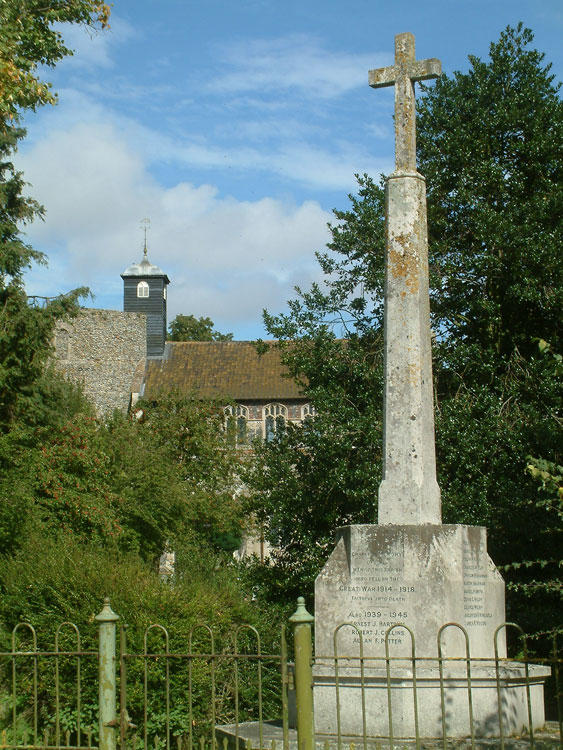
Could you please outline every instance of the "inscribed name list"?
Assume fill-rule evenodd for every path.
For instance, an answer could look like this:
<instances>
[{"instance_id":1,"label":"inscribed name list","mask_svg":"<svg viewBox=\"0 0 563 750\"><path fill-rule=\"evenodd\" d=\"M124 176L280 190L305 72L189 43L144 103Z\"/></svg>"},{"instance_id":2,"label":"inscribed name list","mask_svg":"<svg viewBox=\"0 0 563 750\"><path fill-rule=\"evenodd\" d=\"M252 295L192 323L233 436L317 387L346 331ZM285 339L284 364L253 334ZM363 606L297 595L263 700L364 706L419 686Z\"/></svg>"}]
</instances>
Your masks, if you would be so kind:
<instances>
[{"instance_id":1,"label":"inscribed name list","mask_svg":"<svg viewBox=\"0 0 563 750\"><path fill-rule=\"evenodd\" d=\"M385 656L385 639L396 655L410 654L412 632L416 640L417 655L437 656L437 632L445 622L459 622L469 633L474 657L493 654L494 629L504 620L504 584L487 554L485 528L463 526L377 526L369 525L343 528L335 549L316 581L316 654L331 657L334 653L333 633L337 629L336 649L339 656L358 656L361 641L364 656ZM451 628L441 636L445 654L464 655L465 643L460 630L454 633ZM498 641L502 651L504 641Z\"/></svg>"}]
</instances>

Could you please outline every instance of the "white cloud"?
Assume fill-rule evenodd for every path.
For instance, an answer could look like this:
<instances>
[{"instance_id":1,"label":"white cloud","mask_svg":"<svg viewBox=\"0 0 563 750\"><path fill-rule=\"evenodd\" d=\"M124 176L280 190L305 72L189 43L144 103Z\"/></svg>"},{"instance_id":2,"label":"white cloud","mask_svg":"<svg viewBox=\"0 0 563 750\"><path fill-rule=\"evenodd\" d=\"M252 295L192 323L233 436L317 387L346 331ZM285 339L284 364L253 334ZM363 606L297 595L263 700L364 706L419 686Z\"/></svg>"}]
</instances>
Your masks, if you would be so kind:
<instances>
[{"instance_id":1,"label":"white cloud","mask_svg":"<svg viewBox=\"0 0 563 750\"><path fill-rule=\"evenodd\" d=\"M312 128L311 139L305 139L306 129L285 127L283 119L275 125L280 136L241 142L237 145L226 137L224 143L208 134L183 133L179 135L171 135L144 125L126 116L113 113L89 97L72 90L62 90L61 95L62 104L53 112L49 113L49 129L55 142L69 133L74 134L67 146L74 149L73 140L84 126L93 136L89 149L92 166L97 162L98 132L103 135L100 141L108 143L116 139L126 142L131 152L150 165L166 164L191 166L221 174L224 170L235 170L240 173L252 174L271 173L312 189L351 191L355 185L354 174L367 172L373 175L390 172L392 168L389 158L377 158L364 147L353 142L335 139ZM24 151L29 150L29 145L45 140L45 126L42 120L39 127L31 127ZM85 164L91 177L91 164ZM233 130L239 124L233 122Z\"/></svg>"},{"instance_id":2,"label":"white cloud","mask_svg":"<svg viewBox=\"0 0 563 750\"><path fill-rule=\"evenodd\" d=\"M218 48L216 53L225 66L222 74L206 84L211 91L233 94L257 91L276 96L281 92L291 89L299 91L304 96L325 99L336 97L352 89L367 84L367 70L389 64L391 60L389 54L373 53L353 54L324 49L316 38L305 34L294 34L277 39L260 39L239 41L227 47Z\"/></svg>"},{"instance_id":3,"label":"white cloud","mask_svg":"<svg viewBox=\"0 0 563 750\"><path fill-rule=\"evenodd\" d=\"M261 172L273 172L288 180L297 182L308 187L323 190L352 190L355 183L353 174L366 172L376 175L391 171L389 159L376 159L361 149L345 143L337 144L331 143L325 148L304 142L281 142L270 148L257 149L252 147L224 148L216 145L200 144L191 144L174 149L175 156L189 165L222 169L234 168L239 170Z\"/></svg>"},{"instance_id":4,"label":"white cloud","mask_svg":"<svg viewBox=\"0 0 563 750\"><path fill-rule=\"evenodd\" d=\"M313 253L322 249L329 238L326 224L333 217L315 201L267 198L260 184L264 177L277 191L299 189L348 192L355 188L354 172L390 172L391 164L374 156L356 137L352 123L352 137L334 137L331 108L348 112L346 101L327 101L357 86L366 86L366 70L389 61L381 56L331 53L310 37L294 36L271 43L257 41L228 48L224 76L200 91L192 117L172 118L172 131L161 114L155 119L145 106L137 115L136 100L148 100L168 113L178 100L167 82L151 91L147 81L131 84L112 64L112 44L133 31L114 25L115 38L77 39L81 47L69 64L78 66L60 89L61 104L56 110L30 117L29 135L18 158L32 193L47 208L47 220L30 228L29 240L50 257L51 271L34 271L27 280L30 293L50 295L81 285L91 286L98 306L121 308L122 283L119 274L142 256L141 218L150 217L149 257L170 275L169 318L180 312L211 316L224 330L247 329L260 319L262 307L278 312L292 296L295 283L305 288L321 277ZM233 176L247 184L256 183L256 201L238 200L219 191L223 176ZM187 170L204 174L195 185L177 176ZM278 92L293 99L292 108L278 109Z\"/></svg>"},{"instance_id":5,"label":"white cloud","mask_svg":"<svg viewBox=\"0 0 563 750\"><path fill-rule=\"evenodd\" d=\"M152 221L149 237L149 257L168 273L173 283L169 295L170 317L181 311L239 323L259 320L263 306L276 310L293 295L292 288L297 279L306 285L318 273L312 252L323 247L328 238L326 224L331 216L312 200L298 205L266 197L254 202L221 196L216 186L181 183L167 189L157 183L149 173L141 157L111 124L79 124L54 132L36 143L19 160L32 187L33 195L47 207L47 221L31 226L28 239L50 256L51 270L32 273L28 287L30 293L50 295L80 285L88 285L105 306L110 298L115 308L121 306L121 273L130 263L140 260L142 253L141 219L147 215Z\"/></svg>"},{"instance_id":6,"label":"white cloud","mask_svg":"<svg viewBox=\"0 0 563 750\"><path fill-rule=\"evenodd\" d=\"M135 36L135 30L126 20L113 14L111 18L111 27L103 31L89 29L83 26L64 24L56 24L55 27L62 33L65 45L74 51L74 55L58 64L71 68L111 68L114 64L112 57L113 50L117 44L123 43Z\"/></svg>"}]
</instances>

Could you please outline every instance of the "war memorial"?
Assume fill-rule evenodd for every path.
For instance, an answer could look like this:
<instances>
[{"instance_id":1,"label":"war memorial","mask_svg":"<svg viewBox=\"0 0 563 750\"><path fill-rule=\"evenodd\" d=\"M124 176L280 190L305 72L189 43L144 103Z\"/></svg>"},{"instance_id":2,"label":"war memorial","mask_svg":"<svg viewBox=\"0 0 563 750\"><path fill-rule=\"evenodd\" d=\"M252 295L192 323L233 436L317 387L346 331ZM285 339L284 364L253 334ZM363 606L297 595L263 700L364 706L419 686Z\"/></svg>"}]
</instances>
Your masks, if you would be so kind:
<instances>
[{"instance_id":1,"label":"war memorial","mask_svg":"<svg viewBox=\"0 0 563 750\"><path fill-rule=\"evenodd\" d=\"M442 65L438 59L416 60L414 35L406 33L395 36L395 65L369 72L369 84L374 88L395 85L395 169L386 182L385 385L384 398L383 477L379 490L377 524L351 526L338 529L336 547L315 582L314 714L316 735L389 737L390 724L396 737L441 737L500 736L499 715L503 734L519 731L529 720L524 668L521 664L494 661L506 657L504 581L487 553L486 528L441 523L440 490L436 479L425 180L416 170L416 128L414 82L439 77ZM549 670L530 667L532 713L536 727L543 724L543 682Z\"/></svg>"}]
</instances>

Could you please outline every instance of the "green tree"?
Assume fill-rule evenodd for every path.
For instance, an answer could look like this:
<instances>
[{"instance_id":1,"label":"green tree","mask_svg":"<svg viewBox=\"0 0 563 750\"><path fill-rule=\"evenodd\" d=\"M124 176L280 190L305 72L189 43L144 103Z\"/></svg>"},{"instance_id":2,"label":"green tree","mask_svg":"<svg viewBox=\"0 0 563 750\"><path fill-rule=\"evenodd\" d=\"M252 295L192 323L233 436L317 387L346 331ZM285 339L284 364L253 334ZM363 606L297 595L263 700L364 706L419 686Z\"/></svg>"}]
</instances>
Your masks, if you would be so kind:
<instances>
[{"instance_id":1,"label":"green tree","mask_svg":"<svg viewBox=\"0 0 563 750\"><path fill-rule=\"evenodd\" d=\"M529 47L534 36L520 24L516 29L507 28L491 47L488 63L470 55L471 71L442 77L418 100L417 137L419 161L428 186L429 230L433 276L433 313L437 332L445 338L466 344L467 359L471 359L471 345L490 357L511 357L516 348L526 357L535 349L534 337L544 336L557 351L560 345L563 292L561 254L563 223L563 103L549 65L544 65L544 55Z\"/></svg>"},{"instance_id":2,"label":"green tree","mask_svg":"<svg viewBox=\"0 0 563 750\"><path fill-rule=\"evenodd\" d=\"M229 441L224 428L224 403L171 393L166 393L152 403L139 401L138 408L142 410L141 431L146 433L151 445L177 467L183 484L185 526L189 528L204 545L229 550L236 549L240 544L244 523L241 494L240 469L240 455Z\"/></svg>"},{"instance_id":3,"label":"green tree","mask_svg":"<svg viewBox=\"0 0 563 750\"><path fill-rule=\"evenodd\" d=\"M34 488L36 464L43 446L59 434L65 425L79 414L91 414L91 408L79 387L66 381L51 367L47 367L35 382L23 411L17 413L7 429L0 430L0 547L2 554L10 555L21 541L21 537L28 522L34 502Z\"/></svg>"},{"instance_id":4,"label":"green tree","mask_svg":"<svg viewBox=\"0 0 563 750\"><path fill-rule=\"evenodd\" d=\"M275 339L290 373L298 382L315 408L316 416L299 427L289 425L281 440L255 445L255 459L246 468L244 479L249 488L248 506L258 519L274 549L269 567L255 566L253 575L270 599L294 599L296 595L311 592L314 579L332 547L335 528L342 524L375 522L377 490L381 475L382 317L381 297L383 293L383 193L368 177L359 179L359 196L350 196L351 209L334 213L338 223L330 227L332 239L327 252L316 254L326 279L324 288L316 284L307 292L297 289L299 298L289 303L290 313L276 316L265 313L266 328Z\"/></svg>"},{"instance_id":5,"label":"green tree","mask_svg":"<svg viewBox=\"0 0 563 750\"><path fill-rule=\"evenodd\" d=\"M28 459L47 429L60 424L84 405L79 391L46 370L55 322L77 311L77 299L87 291L80 289L41 304L28 300L24 285L24 272L34 263L45 263L45 256L22 240L21 231L26 224L43 215L43 209L32 199L23 196L24 181L22 174L14 167L13 156L25 132L20 123L24 111L57 101L49 83L40 78L41 66L53 66L66 55L73 53L65 46L61 32L52 26L56 23L79 23L94 27L107 25L110 9L105 3L94 0L4 0L0 5L0 478L0 493L2 500L0 515L0 536L3 552L9 552L15 542L31 502L33 474Z\"/></svg>"},{"instance_id":6,"label":"green tree","mask_svg":"<svg viewBox=\"0 0 563 750\"><path fill-rule=\"evenodd\" d=\"M515 504L531 526L528 537L533 543L524 545L518 556L514 558L515 562L503 566L504 577L507 581L513 609L522 614L526 625L530 621L538 637L562 632L561 615L563 600L563 587L561 577L563 565L562 553L563 521L563 467L549 460L527 456L526 477L531 477L536 489L535 495L515 498ZM563 391L563 358L561 354L553 352L549 343L541 338L538 342L538 349L544 359L543 380L550 376L554 379L555 387L559 394ZM542 612L541 622L535 622L534 613ZM548 422L552 423L555 415L546 414Z\"/></svg>"},{"instance_id":7,"label":"green tree","mask_svg":"<svg viewBox=\"0 0 563 750\"><path fill-rule=\"evenodd\" d=\"M82 24L94 29L107 27L109 23L110 6L101 0L3 0L0 6L0 115L4 122L4 130L12 123L19 121L22 111L29 109L35 110L39 106L56 103L56 95L52 91L50 83L40 78L40 66L54 67L64 57L74 53L65 44L61 30L53 28L54 24Z\"/></svg>"},{"instance_id":8,"label":"green tree","mask_svg":"<svg viewBox=\"0 0 563 750\"><path fill-rule=\"evenodd\" d=\"M21 231L26 224L43 215L43 209L32 199L23 196L24 176L14 167L13 156L25 132L20 123L24 111L57 101L49 83L41 79L42 66L53 66L72 51L65 46L61 32L52 26L56 23L79 23L94 27L105 27L108 21L109 8L105 3L94 0L4 0L0 5L0 478L1 509L0 514L0 534L3 552L9 552L16 539L31 501L33 473L30 469L29 457L46 430L70 417L84 402L77 390L46 370L56 320L75 313L78 299L86 290L80 289L41 304L29 300L24 289L24 273L34 263L45 263L45 256L22 240Z\"/></svg>"},{"instance_id":9,"label":"green tree","mask_svg":"<svg viewBox=\"0 0 563 750\"><path fill-rule=\"evenodd\" d=\"M528 558L520 558L517 562L504 566L503 570L508 582L508 587L516 609L521 612L541 610L542 616L540 622L536 624L537 636L546 635L551 636L555 631L560 636L563 632L561 621L561 612L563 608L563 584L561 574L563 567L562 543L563 527L563 467L547 460L530 457L525 471L536 481L538 492L535 500L530 501L530 505L543 515L547 514L552 520L547 524L543 523L538 540L541 544L533 552L535 556Z\"/></svg>"},{"instance_id":10,"label":"green tree","mask_svg":"<svg viewBox=\"0 0 563 750\"><path fill-rule=\"evenodd\" d=\"M530 48L532 33L520 27L504 31L486 63L472 57L470 71L443 77L418 99L419 170L427 177L433 329L436 334L435 357L437 452L445 521L488 525L492 558L500 565L532 558L539 542L554 545L557 535L544 533L556 519L538 508L534 479L524 472L527 454L544 455L561 464L561 379L538 350L533 338L542 337L559 347L563 283L562 227L563 109L556 84L540 53ZM327 283L298 294L287 315L265 317L268 332L280 340L284 359L320 414L313 429L292 430L277 444L264 445L257 453L259 464L249 478L249 487L256 487L256 506L265 503L269 539L283 548L274 558L271 596L279 595L289 568L295 581L302 571L310 583L330 541L324 516L328 507L333 519L373 520L380 454L381 374L378 361L381 355L384 209L382 188L364 175L349 211L337 212L328 253L318 255ZM330 466L341 466L339 489L331 498L332 484L324 486L310 466L323 464L322 441L339 422L340 413L355 435L369 436L370 448L360 452L353 464L346 468L346 451L355 441L330 442ZM340 359L339 372L354 372L359 382L336 376L326 378L324 392L316 386L333 365L335 349ZM261 478L270 475L291 483L291 492L285 498ZM319 549L312 565L291 551L296 539L305 547ZM357 352L369 353L374 367L357 366ZM527 613L510 609L517 600L509 598L509 615L517 619ZM346 413L350 404L358 408L355 422ZM300 338L293 347L283 342ZM337 342L344 335L350 344Z\"/></svg>"},{"instance_id":11,"label":"green tree","mask_svg":"<svg viewBox=\"0 0 563 750\"><path fill-rule=\"evenodd\" d=\"M135 555L119 553L113 548L99 548L64 535L46 538L34 528L12 557L0 557L0 646L4 652L11 648L11 630L20 621L30 622L36 628L39 650L53 651L56 626L65 621L75 623L80 630L82 651L98 650L98 625L94 619L106 595L127 630L128 653L143 654L145 629L157 622L168 629L170 653L185 654L193 627L193 652L209 653L209 634L200 627L204 622L212 629L216 653L224 655L212 665L204 659L194 661L189 671L186 659L157 659L146 662L149 683L147 729L150 740L166 737L166 670L169 674L170 741L193 730L196 742L202 734L207 741L212 735L212 718L221 723L234 723L233 692L239 690L239 720L257 719L258 702L262 699L264 715L280 715L279 659L262 668L262 691L258 698L256 666L239 660L237 667L225 654L233 653L236 628L243 623L255 626L260 634L263 654L279 654L281 620L273 608L259 608L242 590L235 565L227 565L209 549L178 548L177 575L173 587L160 580L156 571ZM58 661L62 734L76 738L76 660L62 658ZM97 659L85 657L81 660L81 714L83 734L93 729L93 742L97 736L98 710ZM39 705L39 735L48 729L53 736L56 694L53 659L39 659L36 674ZM144 733L144 659L132 659L127 666L127 709L140 737ZM22 724L33 727L34 663L23 659L18 665L18 699L16 708ZM60 630L59 650L76 650L76 635L67 627ZM163 632L153 628L148 634L149 651L156 654L164 650ZM10 685L12 662L4 657L0 661L0 676ZM12 731L12 714L9 708L0 714L0 731ZM256 652L256 637L239 638L239 651ZM17 643L27 646L26 633L19 630ZM210 700L215 685L220 686L214 706ZM191 687L193 717L187 710Z\"/></svg>"},{"instance_id":12,"label":"green tree","mask_svg":"<svg viewBox=\"0 0 563 750\"><path fill-rule=\"evenodd\" d=\"M169 325L169 334L168 339L172 341L229 341L233 339L233 333L223 334L215 330L213 321L209 318L200 317L199 319L192 315L188 315L178 314Z\"/></svg>"},{"instance_id":13,"label":"green tree","mask_svg":"<svg viewBox=\"0 0 563 750\"><path fill-rule=\"evenodd\" d=\"M105 422L80 412L59 426L53 424L44 439L27 447L25 480L21 485L30 525L39 527L50 537L62 534L96 546L106 546L137 554L146 561L156 562L168 541L173 546L186 537L191 538L194 544L217 549L232 549L239 546L243 522L238 491L238 455L228 444L223 428L222 409L214 404L169 394L155 404L140 403L137 415L132 418L117 412ZM9 514L5 517L6 537L13 533L10 524L18 520Z\"/></svg>"},{"instance_id":14,"label":"green tree","mask_svg":"<svg viewBox=\"0 0 563 750\"><path fill-rule=\"evenodd\" d=\"M22 406L21 402L32 397L33 385L43 372L56 319L75 310L77 297L85 290L80 290L52 301L44 307L29 305L23 285L23 273L34 262L45 262L44 255L23 242L20 234L22 226L42 216L43 210L35 201L22 195L24 184L22 174L15 169L12 158L19 142L26 134L20 123L23 111L57 101L50 84L40 78L41 66L53 66L72 51L65 46L62 33L52 25L59 23L79 23L94 27L108 25L109 6L98 0L5 0L0 5L0 429L14 418L15 411Z\"/></svg>"},{"instance_id":15,"label":"green tree","mask_svg":"<svg viewBox=\"0 0 563 750\"><path fill-rule=\"evenodd\" d=\"M557 351L561 344L561 308L563 301L563 186L563 106L557 85L542 54L531 47L532 33L521 26L506 29L491 47L487 63L470 56L470 72L442 78L418 100L418 143L421 171L427 178L434 328L437 334L435 377L438 400L437 451L445 520L484 524L489 527L490 551L498 565L534 558L539 544L548 558L556 557L557 535L547 531L560 521L537 506L535 481L524 470L528 455L546 455L561 463L561 377L537 347L537 338L548 339ZM539 628L537 617L514 596L508 598L508 615L534 631ZM542 625L554 627L552 610Z\"/></svg>"},{"instance_id":16,"label":"green tree","mask_svg":"<svg viewBox=\"0 0 563 750\"><path fill-rule=\"evenodd\" d=\"M57 319L73 313L76 309L76 300L87 291L80 288L71 293L50 301L44 306L29 303L24 286L24 272L35 262L44 263L44 256L21 240L20 228L42 214L42 210L33 200L22 196L23 178L15 169L10 157L26 131L4 122L4 129L0 123L0 429L6 429L17 411L22 412L26 402L33 397L35 382L42 376L50 351L54 325Z\"/></svg>"}]
</instances>

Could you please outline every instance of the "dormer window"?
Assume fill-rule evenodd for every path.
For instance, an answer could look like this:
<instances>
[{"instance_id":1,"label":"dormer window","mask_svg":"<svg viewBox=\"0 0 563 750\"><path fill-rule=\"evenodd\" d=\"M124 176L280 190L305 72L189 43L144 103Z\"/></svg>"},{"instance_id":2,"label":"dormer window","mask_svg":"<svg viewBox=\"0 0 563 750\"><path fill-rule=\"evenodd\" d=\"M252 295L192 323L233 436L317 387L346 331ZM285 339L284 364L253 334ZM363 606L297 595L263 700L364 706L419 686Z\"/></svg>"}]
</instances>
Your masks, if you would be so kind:
<instances>
[{"instance_id":1,"label":"dormer window","mask_svg":"<svg viewBox=\"0 0 563 750\"><path fill-rule=\"evenodd\" d=\"M145 281L140 281L137 286L137 298L149 298L149 284Z\"/></svg>"}]
</instances>

